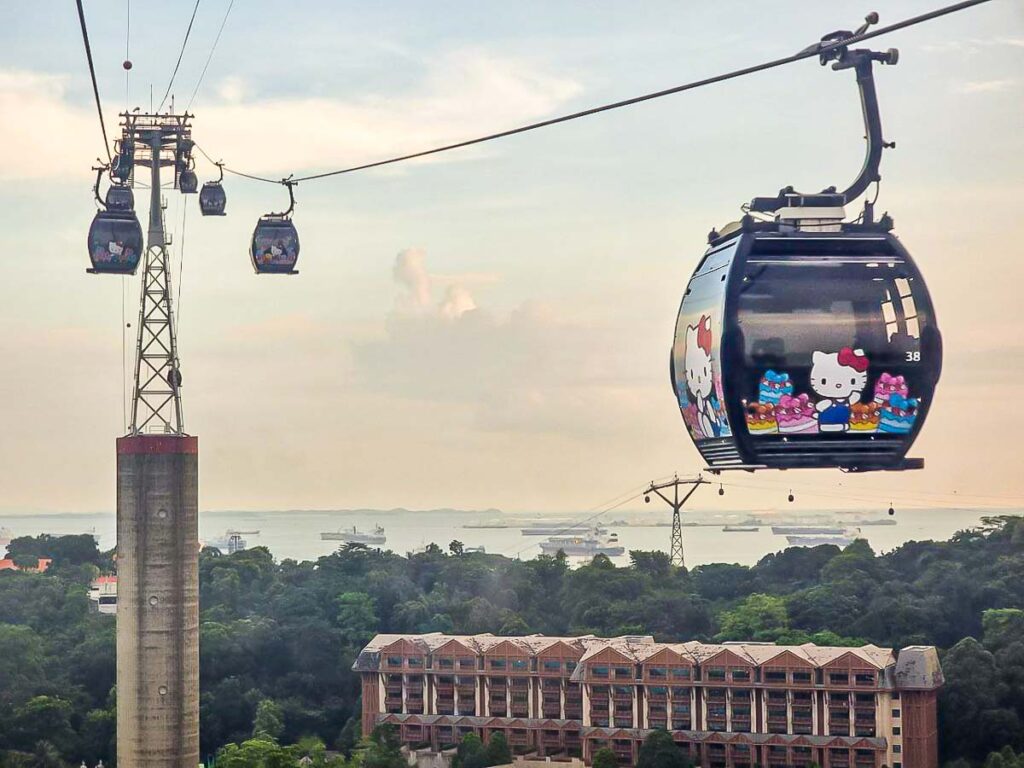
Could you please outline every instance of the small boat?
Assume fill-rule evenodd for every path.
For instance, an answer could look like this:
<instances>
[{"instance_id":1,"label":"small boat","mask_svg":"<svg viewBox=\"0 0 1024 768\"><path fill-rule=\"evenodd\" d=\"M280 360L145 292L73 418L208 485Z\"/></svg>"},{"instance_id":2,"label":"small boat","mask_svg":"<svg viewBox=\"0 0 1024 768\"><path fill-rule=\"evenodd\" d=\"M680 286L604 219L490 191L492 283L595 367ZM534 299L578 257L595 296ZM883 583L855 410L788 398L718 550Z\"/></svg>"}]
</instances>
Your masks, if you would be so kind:
<instances>
[{"instance_id":1,"label":"small boat","mask_svg":"<svg viewBox=\"0 0 1024 768\"><path fill-rule=\"evenodd\" d=\"M468 546L464 548L463 552L468 554L471 553L475 553L486 554L485 546Z\"/></svg>"},{"instance_id":2,"label":"small boat","mask_svg":"<svg viewBox=\"0 0 1024 768\"><path fill-rule=\"evenodd\" d=\"M813 547L825 545L833 545L844 548L852 543L857 539L853 536L835 535L788 535L786 537L790 546L799 547Z\"/></svg>"},{"instance_id":3,"label":"small boat","mask_svg":"<svg viewBox=\"0 0 1024 768\"><path fill-rule=\"evenodd\" d=\"M722 531L725 532L757 532L761 529L759 526L751 525L736 525L731 524L723 526Z\"/></svg>"},{"instance_id":4,"label":"small boat","mask_svg":"<svg viewBox=\"0 0 1024 768\"><path fill-rule=\"evenodd\" d=\"M837 536L846 533L846 527L821 526L781 525L776 525L772 527L772 533L776 535L830 535Z\"/></svg>"},{"instance_id":5,"label":"small boat","mask_svg":"<svg viewBox=\"0 0 1024 768\"><path fill-rule=\"evenodd\" d=\"M260 530L248 531L233 530L229 529L221 537L210 542L208 546L218 549L221 553L229 555L238 552L245 551L247 547L247 540L242 536L259 536Z\"/></svg>"},{"instance_id":6,"label":"small boat","mask_svg":"<svg viewBox=\"0 0 1024 768\"><path fill-rule=\"evenodd\" d=\"M385 529L377 524L372 532L364 532L360 531L354 526L350 529L328 532L320 532L321 540L328 541L340 541L346 543L369 545L382 545L386 543Z\"/></svg>"},{"instance_id":7,"label":"small boat","mask_svg":"<svg viewBox=\"0 0 1024 768\"><path fill-rule=\"evenodd\" d=\"M601 554L612 557L624 555L625 547L618 544L617 537L604 538L586 535L588 536L553 536L541 543L540 547L543 554L554 555L561 551L567 556L582 557L591 557Z\"/></svg>"},{"instance_id":8,"label":"small boat","mask_svg":"<svg viewBox=\"0 0 1024 768\"><path fill-rule=\"evenodd\" d=\"M576 535L580 536L589 534L598 536L607 534L607 529L601 526L597 526L580 523L566 523L560 524L539 523L520 529L523 536L553 536Z\"/></svg>"}]
</instances>

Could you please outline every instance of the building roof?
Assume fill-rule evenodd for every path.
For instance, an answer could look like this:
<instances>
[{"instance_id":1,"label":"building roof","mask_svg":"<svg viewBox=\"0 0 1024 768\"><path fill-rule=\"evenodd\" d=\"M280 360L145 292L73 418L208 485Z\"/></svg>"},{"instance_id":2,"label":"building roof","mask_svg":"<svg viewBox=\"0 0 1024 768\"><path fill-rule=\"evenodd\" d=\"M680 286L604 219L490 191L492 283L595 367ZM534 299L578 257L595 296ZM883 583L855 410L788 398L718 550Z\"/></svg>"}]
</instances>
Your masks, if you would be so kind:
<instances>
[{"instance_id":1,"label":"building roof","mask_svg":"<svg viewBox=\"0 0 1024 768\"><path fill-rule=\"evenodd\" d=\"M7 558L0 560L0 571L7 570L45 573L52 562L52 558L38 558L36 567L20 567L15 564L12 559Z\"/></svg>"},{"instance_id":2,"label":"building roof","mask_svg":"<svg viewBox=\"0 0 1024 768\"><path fill-rule=\"evenodd\" d=\"M355 671L369 671L379 669L381 651L398 642L404 640L429 655L453 639L479 655L485 655L504 642L534 657L558 642L580 651L581 657L577 677L582 670L582 664L603 652L611 650L631 663L641 663L666 649L695 664L705 664L720 656L733 658L732 663L744 663L754 666L765 665L787 653L815 668L823 668L832 665L857 668L861 665L881 671L894 671L896 687L931 689L943 684L936 650L930 646L913 646L898 652L870 644L858 647L824 647L808 643L797 646L785 646L760 642L731 642L713 644L691 641L680 643L658 643L649 634L602 638L591 635L572 637L547 636L538 634L515 637L502 637L491 634L453 635L431 633L421 635L379 634L366 645L353 666Z\"/></svg>"}]
</instances>

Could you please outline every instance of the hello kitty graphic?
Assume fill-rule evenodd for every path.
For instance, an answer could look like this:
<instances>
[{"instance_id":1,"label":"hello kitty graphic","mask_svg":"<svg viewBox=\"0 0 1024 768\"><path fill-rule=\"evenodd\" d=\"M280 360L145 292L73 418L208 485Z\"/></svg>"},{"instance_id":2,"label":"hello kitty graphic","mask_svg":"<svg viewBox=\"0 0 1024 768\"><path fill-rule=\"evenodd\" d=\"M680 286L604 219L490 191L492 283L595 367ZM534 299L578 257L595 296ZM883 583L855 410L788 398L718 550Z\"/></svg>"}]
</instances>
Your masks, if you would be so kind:
<instances>
[{"instance_id":1,"label":"hello kitty graphic","mask_svg":"<svg viewBox=\"0 0 1024 768\"><path fill-rule=\"evenodd\" d=\"M703 438L718 437L722 432L722 425L713 401L714 381L711 352L712 346L711 318L702 314L696 326L687 326L685 337L684 365L686 385L695 411L697 430Z\"/></svg>"},{"instance_id":2,"label":"hello kitty graphic","mask_svg":"<svg viewBox=\"0 0 1024 768\"><path fill-rule=\"evenodd\" d=\"M859 402L861 393L867 382L868 359L862 350L845 347L838 352L832 353L813 351L810 378L811 389L822 398L815 404L820 432L843 432L848 431L852 405Z\"/></svg>"}]
</instances>

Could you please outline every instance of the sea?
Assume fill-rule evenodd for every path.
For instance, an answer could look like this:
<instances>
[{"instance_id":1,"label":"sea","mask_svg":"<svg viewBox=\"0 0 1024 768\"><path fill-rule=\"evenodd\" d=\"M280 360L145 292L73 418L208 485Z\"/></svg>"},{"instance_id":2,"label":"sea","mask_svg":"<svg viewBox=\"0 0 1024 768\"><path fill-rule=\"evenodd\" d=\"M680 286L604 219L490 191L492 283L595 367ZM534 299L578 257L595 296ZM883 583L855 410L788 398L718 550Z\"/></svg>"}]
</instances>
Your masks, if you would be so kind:
<instances>
[{"instance_id":1,"label":"sea","mask_svg":"<svg viewBox=\"0 0 1024 768\"><path fill-rule=\"evenodd\" d=\"M466 547L483 547L485 552L526 559L538 556L544 536L523 536L521 529L537 523L567 525L580 520L599 524L617 537L627 554L612 558L618 565L628 564L630 549L670 551L670 510L663 515L616 510L591 521L586 514L543 515L520 512L398 509L384 510L209 511L200 513L200 540L213 545L231 530L241 531L247 547L266 546L276 559L314 560L335 550L340 542L321 539L321 533L347 530L372 531L377 524L383 527L388 541L382 547L403 555L420 550L433 542L445 550L456 539ZM877 509L824 511L814 513L684 512L682 529L685 564L689 567L715 562L753 565L767 554L789 547L786 536L773 534L771 525L835 526L847 528L847 534L865 538L877 553L890 551L909 541L946 540L957 531L978 526L985 515L1022 514L1020 509L911 508L898 510L892 517ZM103 513L0 514L0 528L8 528L11 536L90 533L95 536L101 549L113 549L117 542L114 511ZM761 522L753 532L726 532L723 526L750 522L752 517ZM879 520L896 524L876 524Z\"/></svg>"}]
</instances>

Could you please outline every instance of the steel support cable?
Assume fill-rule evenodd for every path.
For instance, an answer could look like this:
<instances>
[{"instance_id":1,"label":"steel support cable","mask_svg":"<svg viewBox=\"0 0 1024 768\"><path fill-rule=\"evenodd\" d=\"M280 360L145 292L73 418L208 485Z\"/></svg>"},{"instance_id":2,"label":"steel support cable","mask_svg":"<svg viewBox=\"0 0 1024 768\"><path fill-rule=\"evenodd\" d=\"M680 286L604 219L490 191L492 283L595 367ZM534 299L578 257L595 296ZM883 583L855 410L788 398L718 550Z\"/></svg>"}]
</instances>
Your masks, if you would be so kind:
<instances>
[{"instance_id":1,"label":"steel support cable","mask_svg":"<svg viewBox=\"0 0 1024 768\"><path fill-rule=\"evenodd\" d=\"M226 11L210 51L185 110L187 113L195 99L212 59L231 11L234 4L235 0L230 0Z\"/></svg>"},{"instance_id":2,"label":"steel support cable","mask_svg":"<svg viewBox=\"0 0 1024 768\"><path fill-rule=\"evenodd\" d=\"M84 12L82 0L76 0L80 23L95 100L103 137L106 154L108 158L108 162L112 162L112 157L103 114L89 38Z\"/></svg>"},{"instance_id":3,"label":"steel support cable","mask_svg":"<svg viewBox=\"0 0 1024 768\"><path fill-rule=\"evenodd\" d=\"M811 46L795 54L694 81L666 89L490 134L409 154L326 172L293 178L291 183L299 183L371 169L467 147L571 121L578 119L742 77L818 56L822 53L868 40L985 3L992 0L964 0L947 6L841 40ZM282 180L269 178L237 170L225 165L224 170L238 176L266 183L283 184Z\"/></svg>"},{"instance_id":4,"label":"steel support cable","mask_svg":"<svg viewBox=\"0 0 1024 768\"><path fill-rule=\"evenodd\" d=\"M188 26L182 44L179 54L165 93L156 111L159 112L162 108L167 99L180 66L184 52L186 48L200 2L200 0L196 0Z\"/></svg>"}]
</instances>

